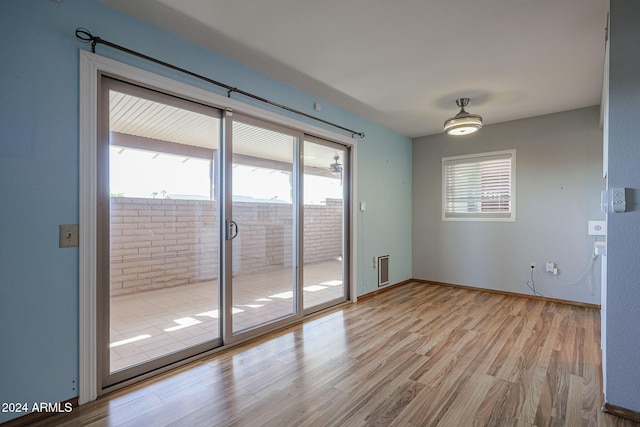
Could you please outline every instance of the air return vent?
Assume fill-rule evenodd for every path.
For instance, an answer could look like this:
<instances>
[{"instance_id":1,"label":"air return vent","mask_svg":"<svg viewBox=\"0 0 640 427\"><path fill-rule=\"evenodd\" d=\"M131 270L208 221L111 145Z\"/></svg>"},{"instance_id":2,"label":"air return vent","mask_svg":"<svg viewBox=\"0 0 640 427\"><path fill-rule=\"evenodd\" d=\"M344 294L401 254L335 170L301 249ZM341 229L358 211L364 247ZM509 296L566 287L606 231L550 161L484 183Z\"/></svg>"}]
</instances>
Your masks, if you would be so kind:
<instances>
[{"instance_id":1,"label":"air return vent","mask_svg":"<svg viewBox=\"0 0 640 427\"><path fill-rule=\"evenodd\" d=\"M383 286L389 284L389 255L388 255L378 257L378 287Z\"/></svg>"}]
</instances>

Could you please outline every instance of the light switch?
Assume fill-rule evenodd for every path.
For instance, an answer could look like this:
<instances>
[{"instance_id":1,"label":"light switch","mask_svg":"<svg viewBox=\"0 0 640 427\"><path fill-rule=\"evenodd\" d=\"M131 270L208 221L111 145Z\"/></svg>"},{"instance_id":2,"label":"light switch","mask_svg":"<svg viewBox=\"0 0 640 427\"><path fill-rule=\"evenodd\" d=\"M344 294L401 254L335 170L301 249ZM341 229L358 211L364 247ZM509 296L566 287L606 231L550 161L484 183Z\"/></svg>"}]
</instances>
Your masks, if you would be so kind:
<instances>
[{"instance_id":1,"label":"light switch","mask_svg":"<svg viewBox=\"0 0 640 427\"><path fill-rule=\"evenodd\" d=\"M74 247L79 247L79 228L78 224L59 224L59 248Z\"/></svg>"},{"instance_id":2,"label":"light switch","mask_svg":"<svg viewBox=\"0 0 640 427\"><path fill-rule=\"evenodd\" d=\"M620 213L626 211L626 205L625 188L611 188L610 191L610 200L611 210L615 213Z\"/></svg>"},{"instance_id":3,"label":"light switch","mask_svg":"<svg viewBox=\"0 0 640 427\"><path fill-rule=\"evenodd\" d=\"M601 210L606 213L620 213L626 211L626 188L610 188L607 190L603 190L601 193Z\"/></svg>"}]
</instances>

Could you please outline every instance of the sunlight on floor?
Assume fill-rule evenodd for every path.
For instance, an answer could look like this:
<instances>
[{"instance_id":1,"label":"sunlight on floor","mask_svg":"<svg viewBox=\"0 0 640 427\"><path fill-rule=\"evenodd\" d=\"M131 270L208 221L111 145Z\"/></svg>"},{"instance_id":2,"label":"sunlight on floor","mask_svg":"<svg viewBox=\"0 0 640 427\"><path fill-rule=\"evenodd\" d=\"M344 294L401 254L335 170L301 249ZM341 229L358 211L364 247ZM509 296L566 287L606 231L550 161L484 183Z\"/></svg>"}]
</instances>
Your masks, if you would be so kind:
<instances>
[{"instance_id":1,"label":"sunlight on floor","mask_svg":"<svg viewBox=\"0 0 640 427\"><path fill-rule=\"evenodd\" d=\"M143 334L145 335L138 335L138 336L111 343L109 347L112 348L131 343L137 342L143 340L147 338L151 338L151 335L147 334Z\"/></svg>"},{"instance_id":2,"label":"sunlight on floor","mask_svg":"<svg viewBox=\"0 0 640 427\"><path fill-rule=\"evenodd\" d=\"M220 337L217 280L187 285L111 297L110 367L113 372ZM287 284L281 284L280 276L287 272L282 270L278 272L234 277L234 303L232 308L233 328L235 332L251 328L294 313L293 292ZM328 278L340 277L342 273L341 262L331 261L305 266L305 283L310 284L303 288L304 307L311 307L342 296L342 281Z\"/></svg>"},{"instance_id":3,"label":"sunlight on floor","mask_svg":"<svg viewBox=\"0 0 640 427\"><path fill-rule=\"evenodd\" d=\"M176 319L173 321L179 325L177 326L172 327L164 329L162 329L166 332L171 332L175 331L202 323L202 322L191 317L183 317L185 318Z\"/></svg>"},{"instance_id":4,"label":"sunlight on floor","mask_svg":"<svg viewBox=\"0 0 640 427\"><path fill-rule=\"evenodd\" d=\"M316 292L327 288L324 286L314 285L310 285L312 286L303 287L304 291L312 292Z\"/></svg>"},{"instance_id":5,"label":"sunlight on floor","mask_svg":"<svg viewBox=\"0 0 640 427\"><path fill-rule=\"evenodd\" d=\"M285 291L287 292L277 293L279 294L270 295L269 298L292 299L290 298L293 298L293 291Z\"/></svg>"}]
</instances>

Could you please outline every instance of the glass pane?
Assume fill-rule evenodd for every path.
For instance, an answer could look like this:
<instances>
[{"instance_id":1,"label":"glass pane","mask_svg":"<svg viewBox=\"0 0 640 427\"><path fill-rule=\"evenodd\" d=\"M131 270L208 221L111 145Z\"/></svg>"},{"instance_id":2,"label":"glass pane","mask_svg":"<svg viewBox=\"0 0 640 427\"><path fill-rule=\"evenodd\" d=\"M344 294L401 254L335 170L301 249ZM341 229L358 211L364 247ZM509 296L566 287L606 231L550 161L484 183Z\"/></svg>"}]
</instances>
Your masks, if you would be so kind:
<instances>
[{"instance_id":1,"label":"glass pane","mask_svg":"<svg viewBox=\"0 0 640 427\"><path fill-rule=\"evenodd\" d=\"M109 98L110 147L109 151L110 235L110 369L111 373L177 352L219 337L218 312L218 212L214 195L214 182L221 119L111 90Z\"/></svg>"},{"instance_id":2,"label":"glass pane","mask_svg":"<svg viewBox=\"0 0 640 427\"><path fill-rule=\"evenodd\" d=\"M296 137L240 122L233 122L232 206L233 220L238 226L238 234L232 242L232 329L234 333L254 328L296 313L296 283L293 265L295 261L294 250L294 227L293 166Z\"/></svg>"},{"instance_id":3,"label":"glass pane","mask_svg":"<svg viewBox=\"0 0 640 427\"><path fill-rule=\"evenodd\" d=\"M343 268L344 214L344 178L345 150L304 141L304 226L303 307L306 309L345 297Z\"/></svg>"}]
</instances>

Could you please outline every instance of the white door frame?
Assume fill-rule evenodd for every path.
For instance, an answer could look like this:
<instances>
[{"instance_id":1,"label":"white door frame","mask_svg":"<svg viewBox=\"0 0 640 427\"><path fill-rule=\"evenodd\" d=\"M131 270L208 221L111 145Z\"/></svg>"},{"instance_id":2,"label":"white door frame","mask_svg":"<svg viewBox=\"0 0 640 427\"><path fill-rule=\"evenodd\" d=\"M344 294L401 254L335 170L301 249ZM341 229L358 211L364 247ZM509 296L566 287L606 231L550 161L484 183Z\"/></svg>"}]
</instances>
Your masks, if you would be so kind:
<instances>
[{"instance_id":1,"label":"white door frame","mask_svg":"<svg viewBox=\"0 0 640 427\"><path fill-rule=\"evenodd\" d=\"M79 136L80 140L79 173L80 177L79 190L80 199L79 214L80 243L79 258L79 405L95 400L98 394L96 297L97 229L96 224L97 208L97 110L99 73L105 73L123 78L224 109L230 109L278 124L300 130L307 133L345 144L351 148L351 195L350 218L351 225L350 248L350 300L356 302L357 281L355 264L357 249L356 233L357 227L356 205L357 147L356 140L282 115L149 72L84 50L80 50L80 63Z\"/></svg>"}]
</instances>

